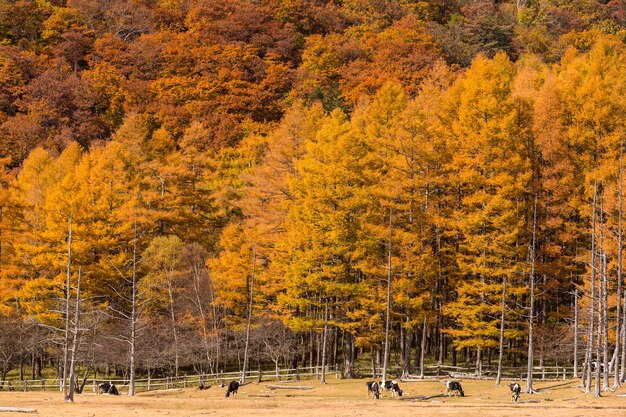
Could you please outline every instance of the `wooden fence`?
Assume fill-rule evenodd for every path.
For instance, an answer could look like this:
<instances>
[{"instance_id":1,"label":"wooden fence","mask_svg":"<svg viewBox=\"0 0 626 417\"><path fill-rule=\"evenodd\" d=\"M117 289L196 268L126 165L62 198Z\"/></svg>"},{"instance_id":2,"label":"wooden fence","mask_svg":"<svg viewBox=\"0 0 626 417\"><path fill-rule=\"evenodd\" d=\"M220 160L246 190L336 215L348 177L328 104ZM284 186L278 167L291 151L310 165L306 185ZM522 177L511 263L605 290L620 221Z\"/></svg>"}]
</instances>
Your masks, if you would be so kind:
<instances>
[{"instance_id":1,"label":"wooden fence","mask_svg":"<svg viewBox=\"0 0 626 417\"><path fill-rule=\"evenodd\" d=\"M135 392L193 387L197 387L201 383L215 385L226 384L232 380L240 380L241 372L226 372L222 373L185 375L177 377L155 378L139 378L135 380ZM489 379L495 379L497 372L497 366L491 365L483 365L481 376L476 376L475 367L442 365L425 366L424 373L424 378ZM321 377L321 367L305 367L294 369L284 369L265 371L253 370L246 372L246 381L253 382L283 380L295 380L317 378ZM13 379L4 382L0 389L5 390L25 391L62 390L60 379L17 380ZM559 380L573 377L573 367L549 366L533 367L533 377L538 380ZM115 384L120 392L127 392L129 380L116 378L90 378L85 386L84 392L96 392L98 384L108 382ZM502 376L503 380L525 380L527 376L527 367L504 367ZM341 372L337 367L327 366L327 377L341 378ZM357 377L372 377L372 369L356 368ZM401 374L400 368L396 367L388 369L388 378L398 378ZM419 379L420 375L412 374L408 379ZM377 368L377 376L382 375L382 369Z\"/></svg>"},{"instance_id":2,"label":"wooden fence","mask_svg":"<svg viewBox=\"0 0 626 417\"><path fill-rule=\"evenodd\" d=\"M201 383L215 385L226 384L233 380L240 380L242 372L226 372L222 373L184 375L176 377L156 378L141 378L135 379L135 392L142 392L156 390L196 387ZM283 369L268 371L253 370L246 372L246 381L252 382L276 380L295 380L317 378L321 377L323 367L305 367L294 369ZM53 390L60 391L63 387L60 379L16 380L6 380L0 387L1 390L24 391L40 391ZM97 392L97 386L101 383L108 382L116 385L117 389L122 393L128 390L129 380L116 378L90 378L85 385L84 392ZM326 366L327 377L339 378L339 373L334 367Z\"/></svg>"}]
</instances>

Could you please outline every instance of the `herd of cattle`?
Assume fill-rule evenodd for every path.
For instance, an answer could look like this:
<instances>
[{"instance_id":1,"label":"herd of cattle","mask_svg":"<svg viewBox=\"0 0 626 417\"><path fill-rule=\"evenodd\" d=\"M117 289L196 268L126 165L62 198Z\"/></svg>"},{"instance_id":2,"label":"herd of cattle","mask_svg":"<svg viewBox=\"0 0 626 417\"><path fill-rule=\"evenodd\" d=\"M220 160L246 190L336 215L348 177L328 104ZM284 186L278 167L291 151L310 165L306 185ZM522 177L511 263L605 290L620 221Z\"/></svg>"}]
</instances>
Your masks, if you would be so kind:
<instances>
[{"instance_id":1,"label":"herd of cattle","mask_svg":"<svg viewBox=\"0 0 626 417\"><path fill-rule=\"evenodd\" d=\"M373 399L380 399L383 391L387 391L391 392L391 397L402 396L403 392L399 385L394 379L390 381L374 381L366 382L367 394ZM451 396L466 396L460 382L451 380L444 382L446 387L444 395ZM114 384L106 382L98 385L98 393L102 394L121 395ZM517 402L520 396L521 390L519 383L515 382L508 385L511 392L511 401ZM228 385L225 397L236 396L240 385L239 381L231 381ZM210 388L210 385L205 386L202 382L197 389L202 390Z\"/></svg>"}]
</instances>

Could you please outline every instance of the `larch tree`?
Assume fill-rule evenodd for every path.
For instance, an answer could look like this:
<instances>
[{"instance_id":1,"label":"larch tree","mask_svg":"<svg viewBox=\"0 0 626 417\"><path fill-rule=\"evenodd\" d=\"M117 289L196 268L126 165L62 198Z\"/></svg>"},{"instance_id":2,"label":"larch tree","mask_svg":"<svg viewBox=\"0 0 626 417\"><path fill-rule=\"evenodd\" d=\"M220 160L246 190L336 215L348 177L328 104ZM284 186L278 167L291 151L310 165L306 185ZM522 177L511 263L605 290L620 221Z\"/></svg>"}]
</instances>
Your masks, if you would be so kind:
<instances>
[{"instance_id":1,"label":"larch tree","mask_svg":"<svg viewBox=\"0 0 626 417\"><path fill-rule=\"evenodd\" d=\"M461 325L459 329L450 328L450 334L454 335L457 349L464 347L476 347L476 372L481 375L483 350L497 347L501 289L505 277L512 287L517 276L525 267L520 243L524 242L525 195L530 176L530 166L525 145L521 140L516 119L518 115L511 96L512 84L515 73L514 66L504 54L500 53L491 60L481 57L476 58L467 72L453 87L453 94L458 104L457 118L452 127L458 142L453 159L458 174L460 205L455 214L461 239L458 262L465 281L457 287L459 298L449 305L448 313Z\"/></svg>"}]
</instances>

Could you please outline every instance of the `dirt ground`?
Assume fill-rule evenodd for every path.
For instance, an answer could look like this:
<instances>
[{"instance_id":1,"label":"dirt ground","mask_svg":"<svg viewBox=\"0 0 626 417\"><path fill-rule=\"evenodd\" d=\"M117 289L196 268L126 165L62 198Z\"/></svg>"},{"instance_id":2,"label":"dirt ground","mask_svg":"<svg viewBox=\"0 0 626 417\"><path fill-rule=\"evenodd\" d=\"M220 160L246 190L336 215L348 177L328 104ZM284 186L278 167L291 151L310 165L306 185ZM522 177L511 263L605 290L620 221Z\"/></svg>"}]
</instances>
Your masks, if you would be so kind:
<instances>
[{"instance_id":1,"label":"dirt ground","mask_svg":"<svg viewBox=\"0 0 626 417\"><path fill-rule=\"evenodd\" d=\"M395 417L413 416L476 416L485 417L508 416L535 416L564 417L619 416L626 415L626 388L604 393L602 399L583 394L577 387L579 381L535 382L535 388L540 389L540 393L532 395L522 394L519 403L512 405L507 381L500 387L496 387L493 381L462 381L466 396L462 398L451 398L440 396L419 401L410 397L442 395L445 388L441 382L432 380L399 383L404 392L404 400L392 399L387 392L381 400L368 399L364 380L338 380L332 377L327 385L320 385L318 381L288 382L280 385L311 386L311 390L270 390L267 386L277 382L253 383L240 387L237 398L224 398L225 389L214 386L206 391L196 391L194 387L181 390L156 391L138 394L133 398L126 396L96 395L92 393L77 394L75 404L65 404L59 392L0 392L0 407L19 407L36 409L39 416L62 417L140 417L163 416L273 416L314 416L319 417L376 416L387 415ZM25 416L30 414L6 412L2 416Z\"/></svg>"}]
</instances>

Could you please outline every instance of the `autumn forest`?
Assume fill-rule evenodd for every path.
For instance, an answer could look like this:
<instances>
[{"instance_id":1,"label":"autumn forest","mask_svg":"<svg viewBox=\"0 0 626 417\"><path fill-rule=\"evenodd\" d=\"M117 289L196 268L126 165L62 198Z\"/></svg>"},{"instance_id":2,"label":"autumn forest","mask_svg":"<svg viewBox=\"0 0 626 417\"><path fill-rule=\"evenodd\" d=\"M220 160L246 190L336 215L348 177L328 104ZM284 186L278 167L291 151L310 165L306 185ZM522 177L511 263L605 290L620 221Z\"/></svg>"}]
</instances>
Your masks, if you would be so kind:
<instances>
[{"instance_id":1,"label":"autumn forest","mask_svg":"<svg viewBox=\"0 0 626 417\"><path fill-rule=\"evenodd\" d=\"M529 367L556 364L573 368L589 392L618 386L626 371L626 291L623 268L626 125L626 2L618 0L230 0L0 0L0 378L40 378L43 371L76 383L75 368L133 379L138 375L176 376L183 373L327 365L347 378L374 373L383 365L389 375L419 374L425 364L467 365L480 375L486 366Z\"/></svg>"}]
</instances>

